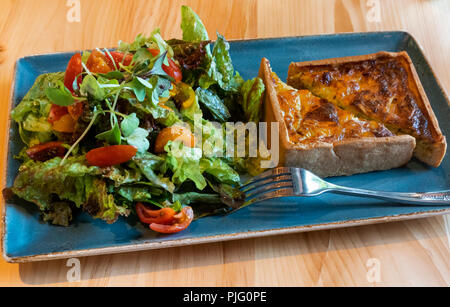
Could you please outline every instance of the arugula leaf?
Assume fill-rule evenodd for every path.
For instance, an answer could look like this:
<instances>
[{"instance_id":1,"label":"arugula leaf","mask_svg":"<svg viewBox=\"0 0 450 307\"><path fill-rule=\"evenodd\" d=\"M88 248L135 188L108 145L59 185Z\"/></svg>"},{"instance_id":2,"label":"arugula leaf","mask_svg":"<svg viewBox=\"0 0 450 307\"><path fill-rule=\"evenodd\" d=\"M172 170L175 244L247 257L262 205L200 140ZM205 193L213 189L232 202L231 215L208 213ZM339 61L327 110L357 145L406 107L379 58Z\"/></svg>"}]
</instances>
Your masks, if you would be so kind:
<instances>
[{"instance_id":1,"label":"arugula leaf","mask_svg":"<svg viewBox=\"0 0 450 307\"><path fill-rule=\"evenodd\" d=\"M144 62L145 66L148 66L150 62L153 58L152 54L149 52L148 48L139 48L133 56L133 61L135 64L136 65L143 64Z\"/></svg>"},{"instance_id":2,"label":"arugula leaf","mask_svg":"<svg viewBox=\"0 0 450 307\"><path fill-rule=\"evenodd\" d=\"M213 119L223 123L227 121L231 117L230 113L227 108L224 104L222 100L213 92L209 90L198 87L195 92L196 96L197 96L199 101L203 106L207 108L213 117Z\"/></svg>"},{"instance_id":3,"label":"arugula leaf","mask_svg":"<svg viewBox=\"0 0 450 307\"><path fill-rule=\"evenodd\" d=\"M67 106L71 105L76 102L75 101L75 100L71 93L64 85L64 84L60 83L60 87L58 88L53 88L49 87L45 89L45 93L48 99L53 103L60 106Z\"/></svg>"},{"instance_id":4,"label":"arugula leaf","mask_svg":"<svg viewBox=\"0 0 450 307\"><path fill-rule=\"evenodd\" d=\"M138 101L143 102L145 98L146 94L146 87L136 78L132 78L134 79L124 85L129 88L135 93L135 94Z\"/></svg>"},{"instance_id":5,"label":"arugula leaf","mask_svg":"<svg viewBox=\"0 0 450 307\"><path fill-rule=\"evenodd\" d=\"M167 63L167 51L166 51L160 55L156 60L153 65L152 69L146 74L151 75L155 75L164 76L168 78L172 78L163 70L162 66L166 61Z\"/></svg>"},{"instance_id":6,"label":"arugula leaf","mask_svg":"<svg viewBox=\"0 0 450 307\"><path fill-rule=\"evenodd\" d=\"M111 130L106 131L96 135L96 138L105 141L111 145L120 145L121 143L121 134L119 126L120 125L116 122Z\"/></svg>"},{"instance_id":7,"label":"arugula leaf","mask_svg":"<svg viewBox=\"0 0 450 307\"><path fill-rule=\"evenodd\" d=\"M121 72L117 70L113 71L111 71L105 74L101 73L99 75L107 79L112 79L121 80L125 78L124 74Z\"/></svg>"},{"instance_id":8,"label":"arugula leaf","mask_svg":"<svg viewBox=\"0 0 450 307\"><path fill-rule=\"evenodd\" d=\"M209 39L207 31L204 25L199 17L190 7L183 5L181 8L181 28L183 32L183 37L182 35L184 41L195 42L203 41Z\"/></svg>"},{"instance_id":9,"label":"arugula leaf","mask_svg":"<svg viewBox=\"0 0 450 307\"><path fill-rule=\"evenodd\" d=\"M141 83L141 84L150 89L153 89L154 88L152 84L151 84L146 80L142 78L138 77L135 78Z\"/></svg>"},{"instance_id":10,"label":"arugula leaf","mask_svg":"<svg viewBox=\"0 0 450 307\"><path fill-rule=\"evenodd\" d=\"M89 95L94 99L98 101L100 101L104 100L106 95L105 90L101 87L100 86L97 80L94 76L90 75L86 75L88 76L85 76L82 83L80 87L80 91L82 95Z\"/></svg>"}]
</instances>

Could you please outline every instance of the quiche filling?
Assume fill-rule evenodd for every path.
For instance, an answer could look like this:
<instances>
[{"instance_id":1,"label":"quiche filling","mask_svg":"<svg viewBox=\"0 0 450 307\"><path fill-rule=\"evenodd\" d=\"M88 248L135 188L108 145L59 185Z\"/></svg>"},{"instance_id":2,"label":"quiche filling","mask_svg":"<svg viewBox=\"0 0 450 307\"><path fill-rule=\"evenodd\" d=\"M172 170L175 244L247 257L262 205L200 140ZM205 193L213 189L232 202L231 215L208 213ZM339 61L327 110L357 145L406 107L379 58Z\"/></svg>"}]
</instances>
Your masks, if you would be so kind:
<instances>
[{"instance_id":1,"label":"quiche filling","mask_svg":"<svg viewBox=\"0 0 450 307\"><path fill-rule=\"evenodd\" d=\"M344 110L325 99L317 97L307 90L297 90L281 81L277 75L272 72L272 79L277 95L282 115L289 134L289 142L296 144L308 144L320 142L324 142L331 143L345 139L367 137L385 137L395 135L383 125L375 121L359 119L349 111Z\"/></svg>"},{"instance_id":2,"label":"quiche filling","mask_svg":"<svg viewBox=\"0 0 450 307\"><path fill-rule=\"evenodd\" d=\"M306 88L316 95L329 101L360 116L378 121L386 125L393 130L400 130L416 137L433 140L432 132L428 127L428 121L419 107L418 102L420 98L415 86L411 86L406 67L408 65L405 59L385 56L377 59L353 63L346 63L335 65L309 66L304 67L294 75L290 76L288 83L298 84L302 88Z\"/></svg>"}]
</instances>

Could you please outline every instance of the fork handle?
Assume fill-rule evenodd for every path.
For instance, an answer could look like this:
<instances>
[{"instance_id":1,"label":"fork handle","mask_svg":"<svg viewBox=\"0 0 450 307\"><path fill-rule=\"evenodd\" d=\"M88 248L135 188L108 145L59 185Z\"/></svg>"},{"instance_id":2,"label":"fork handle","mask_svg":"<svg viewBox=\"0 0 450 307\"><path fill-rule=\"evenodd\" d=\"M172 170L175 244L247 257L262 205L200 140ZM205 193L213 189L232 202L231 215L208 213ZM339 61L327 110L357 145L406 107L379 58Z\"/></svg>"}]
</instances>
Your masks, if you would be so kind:
<instances>
[{"instance_id":1,"label":"fork handle","mask_svg":"<svg viewBox=\"0 0 450 307\"><path fill-rule=\"evenodd\" d=\"M450 190L434 192L418 193L409 193L389 192L368 190L344 187L340 186L332 185L330 188L329 192L347 195L368 197L408 204L431 205L446 204L450 204Z\"/></svg>"}]
</instances>

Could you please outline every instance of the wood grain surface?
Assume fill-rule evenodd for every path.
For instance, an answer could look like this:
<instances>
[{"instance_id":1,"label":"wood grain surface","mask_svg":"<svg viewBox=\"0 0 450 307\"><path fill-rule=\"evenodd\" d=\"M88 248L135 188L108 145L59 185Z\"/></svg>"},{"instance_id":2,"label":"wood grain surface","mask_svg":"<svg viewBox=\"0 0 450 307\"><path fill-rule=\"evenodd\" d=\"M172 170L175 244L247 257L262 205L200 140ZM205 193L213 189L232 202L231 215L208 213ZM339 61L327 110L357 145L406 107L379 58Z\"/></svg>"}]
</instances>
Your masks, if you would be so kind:
<instances>
[{"instance_id":1,"label":"wood grain surface","mask_svg":"<svg viewBox=\"0 0 450 307\"><path fill-rule=\"evenodd\" d=\"M131 253L80 258L81 281L69 282L67 260L60 260L23 264L9 264L0 258L0 286L32 285L111 286L123 285L178 286L395 286L403 285L450 286L450 216L438 217L334 230L297 234ZM212 37L217 29L228 39L271 37L357 31L404 30L409 32L418 40L447 93L450 86L450 1L444 0L218 0L189 1L161 0L156 1L144 0L1 0L0 5L0 136L4 145L10 105L10 94L14 63L18 57L33 54L116 46L119 40L130 41L140 32L148 34L156 27L160 27L164 38L180 37L180 5L188 4L200 15ZM68 12L72 3L80 5L80 21L68 22ZM6 151L3 146L0 150L0 169L4 175ZM376 8L381 12L377 20ZM380 275L374 274L378 267ZM2 187L6 179L1 178Z\"/></svg>"}]
</instances>

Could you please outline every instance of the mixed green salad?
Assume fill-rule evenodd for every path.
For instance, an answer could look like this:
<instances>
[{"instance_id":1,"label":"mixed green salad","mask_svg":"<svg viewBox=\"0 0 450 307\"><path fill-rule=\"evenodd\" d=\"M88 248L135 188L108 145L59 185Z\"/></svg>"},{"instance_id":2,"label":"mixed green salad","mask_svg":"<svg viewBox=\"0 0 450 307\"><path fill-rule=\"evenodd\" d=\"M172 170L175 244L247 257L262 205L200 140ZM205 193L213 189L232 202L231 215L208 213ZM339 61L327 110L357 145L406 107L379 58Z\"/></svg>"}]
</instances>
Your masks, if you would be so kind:
<instances>
[{"instance_id":1,"label":"mixed green salad","mask_svg":"<svg viewBox=\"0 0 450 307\"><path fill-rule=\"evenodd\" d=\"M242 204L244 196L239 190L241 174L259 172L255 158L224 157L225 145L215 146L223 143L224 123L228 121L258 122L261 115L261 99L264 92L263 82L258 77L245 81L233 67L227 41L219 33L213 45L201 20L189 7L183 6L181 26L183 34L181 39L164 40L157 29L148 37L139 34L132 43L119 42L117 50L97 49L75 54L69 61L66 71L40 75L24 98L11 114L13 120L18 124L20 136L26 147L15 157L23 161L13 186L9 190L18 197L38 205L44 220L57 225L69 226L76 211L82 210L97 218L113 223L121 216L137 215L142 223L149 224L151 229L163 233L172 233L186 229L194 217L225 212ZM194 120L201 126L201 142L194 137Z\"/></svg>"}]
</instances>

